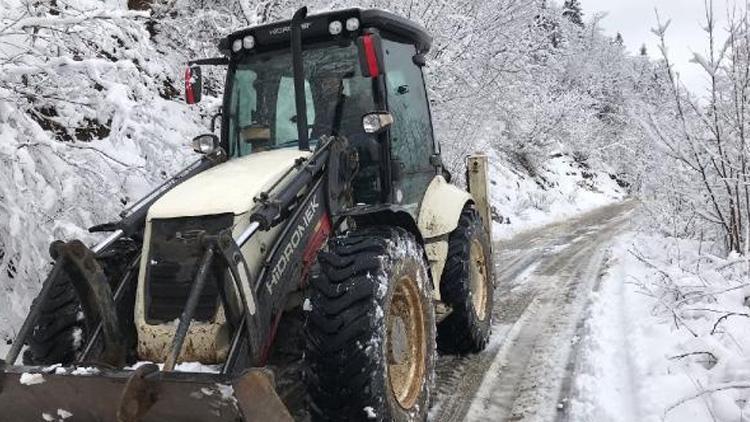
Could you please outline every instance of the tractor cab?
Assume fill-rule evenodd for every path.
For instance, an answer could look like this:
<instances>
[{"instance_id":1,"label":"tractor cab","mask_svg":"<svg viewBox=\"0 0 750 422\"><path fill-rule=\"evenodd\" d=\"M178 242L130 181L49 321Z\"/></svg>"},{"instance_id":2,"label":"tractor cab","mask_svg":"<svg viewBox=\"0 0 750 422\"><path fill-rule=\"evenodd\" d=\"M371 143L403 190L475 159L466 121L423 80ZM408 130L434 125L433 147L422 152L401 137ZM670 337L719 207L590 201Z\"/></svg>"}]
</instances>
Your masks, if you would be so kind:
<instances>
[{"instance_id":1,"label":"tractor cab","mask_svg":"<svg viewBox=\"0 0 750 422\"><path fill-rule=\"evenodd\" d=\"M420 198L439 169L435 159L438 149L433 134L429 107L421 67L425 64L424 55L430 48L431 38L420 26L390 13L378 10L350 9L305 17L301 23L301 90L295 88L294 54L291 47L291 20L240 30L221 40L220 47L228 66L223 106L221 138L215 140L231 159L269 150L284 148L312 149L324 135L346 137L358 152L359 170L353 182L355 204L401 204L415 214ZM191 67L186 85L187 101L194 102L200 95L195 75L200 75L199 69Z\"/></svg>"}]
</instances>

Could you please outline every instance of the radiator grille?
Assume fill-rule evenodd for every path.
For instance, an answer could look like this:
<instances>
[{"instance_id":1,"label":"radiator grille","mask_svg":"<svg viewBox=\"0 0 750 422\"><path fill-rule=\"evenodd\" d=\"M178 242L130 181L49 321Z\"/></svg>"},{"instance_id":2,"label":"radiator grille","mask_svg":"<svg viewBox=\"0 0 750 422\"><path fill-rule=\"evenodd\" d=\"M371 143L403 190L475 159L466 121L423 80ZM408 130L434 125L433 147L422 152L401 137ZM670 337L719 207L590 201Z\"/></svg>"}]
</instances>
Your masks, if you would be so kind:
<instances>
[{"instance_id":1,"label":"radiator grille","mask_svg":"<svg viewBox=\"0 0 750 422\"><path fill-rule=\"evenodd\" d=\"M160 323L172 321L179 318L186 303L192 284L195 279L204 251L200 239L202 234L216 234L222 229L230 227L233 221L233 214L221 214L223 215L152 220L151 225L151 238L147 265L146 318L149 323ZM210 321L215 315L219 301L217 278L223 279L225 270L216 265L210 271L193 319L199 321Z\"/></svg>"}]
</instances>

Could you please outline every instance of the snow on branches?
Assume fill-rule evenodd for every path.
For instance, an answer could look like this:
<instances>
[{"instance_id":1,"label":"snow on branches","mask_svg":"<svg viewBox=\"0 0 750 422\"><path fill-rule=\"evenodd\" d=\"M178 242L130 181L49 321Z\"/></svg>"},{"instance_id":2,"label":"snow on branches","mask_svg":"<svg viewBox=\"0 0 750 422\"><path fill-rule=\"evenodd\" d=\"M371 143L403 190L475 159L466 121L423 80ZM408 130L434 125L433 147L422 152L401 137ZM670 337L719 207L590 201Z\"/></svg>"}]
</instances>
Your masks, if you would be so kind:
<instances>
[{"instance_id":1,"label":"snow on branches","mask_svg":"<svg viewBox=\"0 0 750 422\"><path fill-rule=\"evenodd\" d=\"M0 308L10 310L0 315L0 327L17 327L48 268L47 247L52 240L79 238L90 242L95 239L85 229L94 224L113 220L123 208L165 177L184 165L189 157L188 139L203 130L199 115L178 102L179 90L176 81L181 67L180 62L163 60L153 46L149 29L151 12L131 11L95 0L42 2L0 0L0 289L7 293L0 298Z\"/></svg>"},{"instance_id":2,"label":"snow on branches","mask_svg":"<svg viewBox=\"0 0 750 422\"><path fill-rule=\"evenodd\" d=\"M748 116L750 76L750 31L747 13L730 14L726 38L723 42L718 39L720 35L711 5L707 3L705 28L709 48L706 54L694 53L693 62L705 72L709 85L705 96L698 97L687 91L672 68L665 39L668 23L662 24L657 15L658 27L654 32L659 39L663 62L661 73L671 96L670 104L652 105L649 118L645 123L653 137L653 144L657 152L656 157L665 157L655 178L668 179L674 183L664 184L653 183L649 196L662 204L671 204L671 212L658 214L673 220L675 227L667 230L670 234L694 237L700 234L723 243L727 251L747 253L750 240L750 181L748 139Z\"/></svg>"}]
</instances>

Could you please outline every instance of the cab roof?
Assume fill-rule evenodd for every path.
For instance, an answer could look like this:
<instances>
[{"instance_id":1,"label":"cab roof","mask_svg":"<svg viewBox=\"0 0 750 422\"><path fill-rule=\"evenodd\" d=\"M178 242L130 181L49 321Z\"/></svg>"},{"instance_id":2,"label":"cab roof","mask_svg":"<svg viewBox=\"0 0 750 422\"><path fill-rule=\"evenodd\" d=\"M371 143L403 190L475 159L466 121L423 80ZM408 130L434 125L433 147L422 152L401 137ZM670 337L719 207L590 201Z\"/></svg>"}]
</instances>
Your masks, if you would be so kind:
<instances>
[{"instance_id":1,"label":"cab roof","mask_svg":"<svg viewBox=\"0 0 750 422\"><path fill-rule=\"evenodd\" d=\"M333 39L339 36L350 36L354 34L361 34L361 30L365 28L371 28L403 38L416 46L420 53L427 53L432 46L432 38L422 26L414 22L393 13L378 9L368 9L352 8L333 11L308 16L301 22L303 43ZM250 35L254 37L257 48L261 50L269 50L279 48L290 44L290 29L291 19L247 28L235 32L220 40L219 49L228 57L231 53L230 47L234 41ZM334 21L339 21L345 26L346 21L351 18L357 18L360 23L359 28L353 32L343 28L342 34L334 35L329 34L329 24Z\"/></svg>"}]
</instances>

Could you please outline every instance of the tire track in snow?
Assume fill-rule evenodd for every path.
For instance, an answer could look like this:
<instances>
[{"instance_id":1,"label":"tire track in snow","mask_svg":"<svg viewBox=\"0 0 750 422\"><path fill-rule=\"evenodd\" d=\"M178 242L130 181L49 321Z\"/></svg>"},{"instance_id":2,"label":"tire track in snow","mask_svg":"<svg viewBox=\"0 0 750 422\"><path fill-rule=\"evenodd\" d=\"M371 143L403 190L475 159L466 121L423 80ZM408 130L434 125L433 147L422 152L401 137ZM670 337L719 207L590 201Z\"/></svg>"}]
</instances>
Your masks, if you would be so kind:
<instances>
[{"instance_id":1,"label":"tire track in snow","mask_svg":"<svg viewBox=\"0 0 750 422\"><path fill-rule=\"evenodd\" d=\"M570 341L585 310L586 299L597 277L608 241L620 230L634 203L625 203L602 208L571 220L521 234L506 242L501 242L496 252L497 284L493 331L489 346L483 353L464 357L440 356L436 369L438 385L429 419L442 422L450 421L551 420L555 418L555 406L569 359Z\"/></svg>"}]
</instances>

